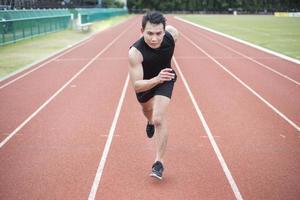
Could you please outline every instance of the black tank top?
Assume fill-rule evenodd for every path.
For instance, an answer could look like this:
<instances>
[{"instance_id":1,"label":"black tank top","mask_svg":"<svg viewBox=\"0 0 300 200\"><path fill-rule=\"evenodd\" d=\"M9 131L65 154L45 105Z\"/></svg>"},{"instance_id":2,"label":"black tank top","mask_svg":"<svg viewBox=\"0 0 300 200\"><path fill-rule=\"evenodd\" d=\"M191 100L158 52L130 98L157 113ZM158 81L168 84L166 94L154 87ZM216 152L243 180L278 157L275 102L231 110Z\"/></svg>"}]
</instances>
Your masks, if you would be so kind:
<instances>
[{"instance_id":1,"label":"black tank top","mask_svg":"<svg viewBox=\"0 0 300 200\"><path fill-rule=\"evenodd\" d=\"M171 61L174 51L175 44L174 40L172 36L169 32L166 31L162 42L160 47L156 49L154 49L150 47L145 43L144 38L145 37L142 37L131 46L133 46L140 51L143 57L143 61L142 63L144 75L143 73L143 79L150 79L158 75L161 70L165 68L170 68L171 66Z\"/></svg>"}]
</instances>

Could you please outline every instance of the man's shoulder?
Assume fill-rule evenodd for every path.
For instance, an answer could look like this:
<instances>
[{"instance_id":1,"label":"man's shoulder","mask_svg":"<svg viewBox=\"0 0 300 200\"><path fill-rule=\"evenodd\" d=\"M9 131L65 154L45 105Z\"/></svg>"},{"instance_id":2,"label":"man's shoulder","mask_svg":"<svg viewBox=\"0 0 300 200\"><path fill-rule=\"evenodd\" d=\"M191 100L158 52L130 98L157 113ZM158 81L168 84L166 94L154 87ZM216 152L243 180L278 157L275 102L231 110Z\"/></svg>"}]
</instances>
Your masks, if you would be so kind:
<instances>
[{"instance_id":1,"label":"man's shoulder","mask_svg":"<svg viewBox=\"0 0 300 200\"><path fill-rule=\"evenodd\" d=\"M166 32L168 32L172 37L174 41L175 42L176 42L179 36L179 34L178 30L174 27L170 25L167 25L166 28Z\"/></svg>"},{"instance_id":2,"label":"man's shoulder","mask_svg":"<svg viewBox=\"0 0 300 200\"><path fill-rule=\"evenodd\" d=\"M129 50L129 56L133 56L136 55L139 51L135 46L131 46Z\"/></svg>"},{"instance_id":3,"label":"man's shoulder","mask_svg":"<svg viewBox=\"0 0 300 200\"><path fill-rule=\"evenodd\" d=\"M131 46L130 50L129 48L129 53L128 55L130 63L141 63L143 59L143 57L141 53L135 46Z\"/></svg>"}]
</instances>

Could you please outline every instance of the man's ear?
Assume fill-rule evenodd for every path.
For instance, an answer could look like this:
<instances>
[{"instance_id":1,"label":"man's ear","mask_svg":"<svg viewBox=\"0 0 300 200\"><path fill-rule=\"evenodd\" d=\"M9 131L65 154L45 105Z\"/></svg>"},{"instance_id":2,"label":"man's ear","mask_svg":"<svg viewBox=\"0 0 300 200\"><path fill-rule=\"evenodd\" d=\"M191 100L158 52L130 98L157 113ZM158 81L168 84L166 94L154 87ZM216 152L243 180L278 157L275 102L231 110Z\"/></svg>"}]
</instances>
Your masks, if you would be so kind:
<instances>
[{"instance_id":1,"label":"man's ear","mask_svg":"<svg viewBox=\"0 0 300 200\"><path fill-rule=\"evenodd\" d=\"M143 27L142 29L141 27L141 33L145 32L144 31Z\"/></svg>"}]
</instances>

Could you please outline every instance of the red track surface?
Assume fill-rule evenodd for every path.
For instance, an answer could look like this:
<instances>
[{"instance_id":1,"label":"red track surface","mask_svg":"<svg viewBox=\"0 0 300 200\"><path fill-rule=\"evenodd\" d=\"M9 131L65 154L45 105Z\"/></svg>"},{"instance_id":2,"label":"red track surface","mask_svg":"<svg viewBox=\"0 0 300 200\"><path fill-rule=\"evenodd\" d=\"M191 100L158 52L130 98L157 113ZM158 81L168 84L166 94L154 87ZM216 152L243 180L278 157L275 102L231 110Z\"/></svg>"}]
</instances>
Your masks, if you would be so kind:
<instances>
[{"instance_id":1,"label":"red track surface","mask_svg":"<svg viewBox=\"0 0 300 200\"><path fill-rule=\"evenodd\" d=\"M139 37L140 18L136 17L115 27L99 33L86 42L20 79L0 89L0 199L10 200L25 199L85 199L89 197L92 186L96 184L97 191L95 199L210 199L232 199L239 198L239 193L243 199L300 199L300 133L298 129L300 122L300 92L298 83L300 82L300 66L298 65L187 24L170 17L168 22L178 28L182 35L176 46L175 57L178 64L172 63L179 76L168 115L170 137L166 154L164 180L159 183L148 176L154 157L154 142L146 138L144 131L145 122L131 86L127 88L115 129L111 128L121 94L127 75L127 54L129 46ZM98 183L94 179L111 129L114 136ZM199 118L199 108L213 137L208 137L206 125ZM25 71L0 83L0 87L25 73ZM194 105L186 89L188 85L195 100ZM187 85L185 85L179 71L184 75ZM279 73L293 79L295 83L277 73ZM271 67L277 74L261 65ZM251 60L243 55L250 57L256 61ZM216 141L216 147L212 145Z\"/></svg>"}]
</instances>

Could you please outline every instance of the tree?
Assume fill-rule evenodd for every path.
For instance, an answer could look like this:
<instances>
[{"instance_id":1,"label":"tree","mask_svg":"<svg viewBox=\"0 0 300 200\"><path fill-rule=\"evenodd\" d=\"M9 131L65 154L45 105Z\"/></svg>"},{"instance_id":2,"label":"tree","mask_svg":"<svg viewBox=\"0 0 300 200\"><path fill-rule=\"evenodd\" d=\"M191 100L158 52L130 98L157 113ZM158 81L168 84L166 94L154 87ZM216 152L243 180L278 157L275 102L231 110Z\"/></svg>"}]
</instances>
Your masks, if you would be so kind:
<instances>
[{"instance_id":1,"label":"tree","mask_svg":"<svg viewBox=\"0 0 300 200\"><path fill-rule=\"evenodd\" d=\"M120 8L124 7L124 3L117 0L102 0L102 7L109 8Z\"/></svg>"},{"instance_id":2,"label":"tree","mask_svg":"<svg viewBox=\"0 0 300 200\"><path fill-rule=\"evenodd\" d=\"M200 10L226 12L230 9L240 9L249 11L254 12L262 11L266 9L274 11L290 11L288 10L296 11L300 11L300 0L162 0L128 0L127 4L129 9L133 8L142 10L146 8L151 10L172 11L170 10L184 11L182 10L189 11L196 11Z\"/></svg>"}]
</instances>

